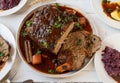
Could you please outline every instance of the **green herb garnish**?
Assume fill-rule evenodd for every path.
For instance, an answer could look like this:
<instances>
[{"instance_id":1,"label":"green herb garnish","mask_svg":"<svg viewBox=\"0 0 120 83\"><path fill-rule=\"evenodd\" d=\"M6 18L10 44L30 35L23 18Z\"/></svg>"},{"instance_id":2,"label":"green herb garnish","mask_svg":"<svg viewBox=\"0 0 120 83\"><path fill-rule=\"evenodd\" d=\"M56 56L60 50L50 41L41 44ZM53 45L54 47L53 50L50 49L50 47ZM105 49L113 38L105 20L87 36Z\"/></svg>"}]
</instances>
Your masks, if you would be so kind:
<instances>
[{"instance_id":1,"label":"green herb garnish","mask_svg":"<svg viewBox=\"0 0 120 83\"><path fill-rule=\"evenodd\" d=\"M52 29L51 30L50 28L49 33L52 33Z\"/></svg>"},{"instance_id":2,"label":"green herb garnish","mask_svg":"<svg viewBox=\"0 0 120 83\"><path fill-rule=\"evenodd\" d=\"M42 44L46 49L48 47L48 43L44 41Z\"/></svg>"},{"instance_id":3,"label":"green herb garnish","mask_svg":"<svg viewBox=\"0 0 120 83\"><path fill-rule=\"evenodd\" d=\"M0 57L4 56L4 53L2 52L0 52Z\"/></svg>"},{"instance_id":4,"label":"green herb garnish","mask_svg":"<svg viewBox=\"0 0 120 83\"><path fill-rule=\"evenodd\" d=\"M79 30L83 30L83 27L79 24L81 23L76 22L74 25L76 27L81 29Z\"/></svg>"},{"instance_id":5,"label":"green herb garnish","mask_svg":"<svg viewBox=\"0 0 120 83\"><path fill-rule=\"evenodd\" d=\"M28 36L28 34L25 30L21 32L21 36L25 37L27 34Z\"/></svg>"},{"instance_id":6,"label":"green herb garnish","mask_svg":"<svg viewBox=\"0 0 120 83\"><path fill-rule=\"evenodd\" d=\"M26 26L28 27L33 23L29 20L26 21Z\"/></svg>"},{"instance_id":7,"label":"green herb garnish","mask_svg":"<svg viewBox=\"0 0 120 83\"><path fill-rule=\"evenodd\" d=\"M54 27L58 29L62 27L63 26L59 23L55 22L54 25Z\"/></svg>"},{"instance_id":8,"label":"green herb garnish","mask_svg":"<svg viewBox=\"0 0 120 83\"><path fill-rule=\"evenodd\" d=\"M42 51L38 49L36 53L37 54L41 54L42 52Z\"/></svg>"},{"instance_id":9,"label":"green herb garnish","mask_svg":"<svg viewBox=\"0 0 120 83\"><path fill-rule=\"evenodd\" d=\"M64 18L64 22L67 23L68 21L68 19L66 18Z\"/></svg>"},{"instance_id":10,"label":"green herb garnish","mask_svg":"<svg viewBox=\"0 0 120 83\"><path fill-rule=\"evenodd\" d=\"M104 3L107 3L107 0L103 0Z\"/></svg>"},{"instance_id":11,"label":"green herb garnish","mask_svg":"<svg viewBox=\"0 0 120 83\"><path fill-rule=\"evenodd\" d=\"M53 59L52 62L55 63L58 61L55 59Z\"/></svg>"},{"instance_id":12,"label":"green herb garnish","mask_svg":"<svg viewBox=\"0 0 120 83\"><path fill-rule=\"evenodd\" d=\"M47 71L52 74L55 72L54 70L50 69Z\"/></svg>"},{"instance_id":13,"label":"green herb garnish","mask_svg":"<svg viewBox=\"0 0 120 83\"><path fill-rule=\"evenodd\" d=\"M59 22L62 20L60 16L57 17L57 18Z\"/></svg>"},{"instance_id":14,"label":"green herb garnish","mask_svg":"<svg viewBox=\"0 0 120 83\"><path fill-rule=\"evenodd\" d=\"M103 0L104 3L109 3L111 2L107 0Z\"/></svg>"},{"instance_id":15,"label":"green herb garnish","mask_svg":"<svg viewBox=\"0 0 120 83\"><path fill-rule=\"evenodd\" d=\"M80 39L79 39L76 44L79 45L83 44L82 43L82 40Z\"/></svg>"},{"instance_id":16,"label":"green herb garnish","mask_svg":"<svg viewBox=\"0 0 120 83\"><path fill-rule=\"evenodd\" d=\"M59 7L61 5L58 3L56 3L56 6Z\"/></svg>"}]
</instances>

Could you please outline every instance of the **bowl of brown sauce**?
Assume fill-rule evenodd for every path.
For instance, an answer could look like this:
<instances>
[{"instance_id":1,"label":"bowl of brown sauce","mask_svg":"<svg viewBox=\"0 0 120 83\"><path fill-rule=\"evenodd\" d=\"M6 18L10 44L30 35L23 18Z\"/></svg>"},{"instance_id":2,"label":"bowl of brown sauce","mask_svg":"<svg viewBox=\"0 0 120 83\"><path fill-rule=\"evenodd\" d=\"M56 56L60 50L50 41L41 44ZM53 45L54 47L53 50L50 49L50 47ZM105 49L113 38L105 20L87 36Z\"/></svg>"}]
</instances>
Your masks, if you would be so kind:
<instances>
[{"instance_id":1,"label":"bowl of brown sauce","mask_svg":"<svg viewBox=\"0 0 120 83\"><path fill-rule=\"evenodd\" d=\"M101 39L96 35L94 34L96 33L95 29L91 23L88 16L84 13L82 12L78 9L71 6L67 4L64 5L60 3L49 3L51 4L46 4L39 7L30 12L24 19L21 24L18 31L17 36L17 42L19 54L22 60L31 68L38 73L48 77L66 77L71 76L79 72L88 65L91 61L96 51L100 48L101 44Z\"/></svg>"}]
</instances>

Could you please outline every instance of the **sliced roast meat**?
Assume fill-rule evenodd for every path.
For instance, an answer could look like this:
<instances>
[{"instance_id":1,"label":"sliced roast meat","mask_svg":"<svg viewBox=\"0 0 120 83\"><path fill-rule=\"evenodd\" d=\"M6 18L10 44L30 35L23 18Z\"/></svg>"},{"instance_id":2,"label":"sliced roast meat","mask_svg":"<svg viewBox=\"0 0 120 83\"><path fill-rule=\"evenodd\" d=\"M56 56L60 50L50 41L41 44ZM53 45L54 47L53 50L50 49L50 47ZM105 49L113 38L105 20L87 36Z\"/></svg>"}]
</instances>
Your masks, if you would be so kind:
<instances>
[{"instance_id":1,"label":"sliced roast meat","mask_svg":"<svg viewBox=\"0 0 120 83\"><path fill-rule=\"evenodd\" d=\"M71 68L68 69L73 70L77 70L81 68L84 63L87 56L91 57L93 56L93 52L94 53L100 48L101 44L101 39L97 36L90 33L86 31L75 31L77 32L73 32L69 34L64 43L58 55L59 66L56 69L57 72L61 72L60 69L61 66L61 70L63 66L62 65L66 63L69 64L70 64ZM63 72L68 70L63 69L62 72ZM67 65L66 66L67 68Z\"/></svg>"},{"instance_id":2,"label":"sliced roast meat","mask_svg":"<svg viewBox=\"0 0 120 83\"><path fill-rule=\"evenodd\" d=\"M53 26L55 26L55 22L56 22L58 15L59 17L62 12L57 9L57 8L50 5L45 6L41 7L36 11L35 12L32 19L31 18L32 25L29 27L27 27L27 31L30 38L39 45L39 47L43 49L43 48L47 49L46 48L51 51L54 49L54 46L59 38L61 37L61 32L62 32L61 28L58 29ZM56 25L57 27L57 24Z\"/></svg>"},{"instance_id":3,"label":"sliced roast meat","mask_svg":"<svg viewBox=\"0 0 120 83\"><path fill-rule=\"evenodd\" d=\"M60 39L64 40L66 37L65 38L61 38L63 34L67 32L67 28L69 28L69 25L74 22L78 21L78 19L76 15L75 14L75 9L73 12L73 9L69 9L69 11L62 12L64 11L62 10L60 10L57 6L53 5L47 5L42 7L36 11L35 12L33 16L34 17L30 19L31 23L31 24L28 28L27 26L27 31L29 36L34 42L38 44L40 48L49 50L56 54L57 53L56 50L58 46L59 41ZM74 24L72 24L72 27L74 27ZM68 32L68 33L72 31L72 29ZM71 12L71 13L68 12L72 11Z\"/></svg>"},{"instance_id":4,"label":"sliced roast meat","mask_svg":"<svg viewBox=\"0 0 120 83\"><path fill-rule=\"evenodd\" d=\"M8 58L10 54L10 46L6 40L5 41L1 35L0 37L0 62L4 62L7 61Z\"/></svg>"}]
</instances>

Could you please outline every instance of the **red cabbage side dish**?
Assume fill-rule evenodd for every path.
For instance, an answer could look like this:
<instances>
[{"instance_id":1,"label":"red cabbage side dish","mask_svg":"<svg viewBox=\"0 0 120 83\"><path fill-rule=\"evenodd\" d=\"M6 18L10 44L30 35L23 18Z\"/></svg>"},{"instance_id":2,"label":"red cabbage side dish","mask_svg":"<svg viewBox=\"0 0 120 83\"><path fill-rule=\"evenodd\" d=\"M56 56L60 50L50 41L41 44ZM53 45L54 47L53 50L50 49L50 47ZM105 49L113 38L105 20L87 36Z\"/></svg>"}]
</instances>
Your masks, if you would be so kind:
<instances>
[{"instance_id":1,"label":"red cabbage side dish","mask_svg":"<svg viewBox=\"0 0 120 83\"><path fill-rule=\"evenodd\" d=\"M12 8L18 5L20 1L21 0L0 0L0 10L7 10Z\"/></svg>"},{"instance_id":2,"label":"red cabbage side dish","mask_svg":"<svg viewBox=\"0 0 120 83\"><path fill-rule=\"evenodd\" d=\"M120 52L118 50L111 48L107 46L106 46L104 50L103 51L102 57L103 55L102 60L103 64L104 62L104 67L108 74L109 75L115 80L119 83L120 83Z\"/></svg>"}]
</instances>

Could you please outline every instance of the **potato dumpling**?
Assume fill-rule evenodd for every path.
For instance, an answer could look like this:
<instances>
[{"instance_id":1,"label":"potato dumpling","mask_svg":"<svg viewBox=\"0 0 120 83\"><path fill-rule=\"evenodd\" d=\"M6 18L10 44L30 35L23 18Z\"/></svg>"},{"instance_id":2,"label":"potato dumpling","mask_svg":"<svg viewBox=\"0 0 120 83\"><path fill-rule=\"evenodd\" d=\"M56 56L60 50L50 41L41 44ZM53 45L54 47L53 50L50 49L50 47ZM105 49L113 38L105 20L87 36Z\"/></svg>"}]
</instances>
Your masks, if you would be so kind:
<instances>
[{"instance_id":1,"label":"potato dumpling","mask_svg":"<svg viewBox=\"0 0 120 83\"><path fill-rule=\"evenodd\" d=\"M111 13L111 17L116 20L120 21L120 11L119 13L117 9L115 10Z\"/></svg>"}]
</instances>

